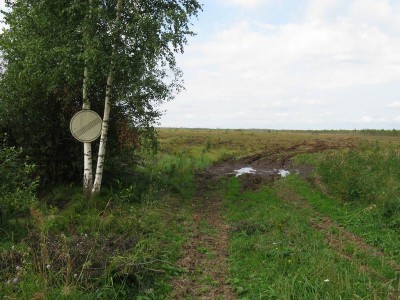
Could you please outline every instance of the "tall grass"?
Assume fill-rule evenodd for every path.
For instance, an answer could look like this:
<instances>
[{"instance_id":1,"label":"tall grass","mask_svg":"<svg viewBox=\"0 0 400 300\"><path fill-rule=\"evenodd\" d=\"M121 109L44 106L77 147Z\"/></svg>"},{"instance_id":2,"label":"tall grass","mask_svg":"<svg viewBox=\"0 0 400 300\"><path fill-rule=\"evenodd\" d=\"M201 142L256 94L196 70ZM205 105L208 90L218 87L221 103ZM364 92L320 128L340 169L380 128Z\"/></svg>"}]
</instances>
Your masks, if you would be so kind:
<instances>
[{"instance_id":1,"label":"tall grass","mask_svg":"<svg viewBox=\"0 0 400 300\"><path fill-rule=\"evenodd\" d=\"M327 151L322 153L301 155L296 158L296 164L314 164L316 177L313 181L320 189L323 184L322 192L329 194L321 196L314 192L316 186L308 186L299 179L289 179L288 181L296 191L304 197L320 211L334 219L352 231L362 236L369 243L378 247L386 253L400 259L400 253L396 244L392 241L400 239L400 151L395 144L379 142L365 142L357 149Z\"/></svg>"},{"instance_id":2,"label":"tall grass","mask_svg":"<svg viewBox=\"0 0 400 300\"><path fill-rule=\"evenodd\" d=\"M298 156L295 160L297 164L309 163L314 165L317 175L321 177L323 182L328 189L330 194L343 202L357 202L383 204L387 202L400 201L399 193L400 187L400 151L397 146L389 144L375 143L364 143L357 149L332 150L316 154L303 154Z\"/></svg>"}]
</instances>

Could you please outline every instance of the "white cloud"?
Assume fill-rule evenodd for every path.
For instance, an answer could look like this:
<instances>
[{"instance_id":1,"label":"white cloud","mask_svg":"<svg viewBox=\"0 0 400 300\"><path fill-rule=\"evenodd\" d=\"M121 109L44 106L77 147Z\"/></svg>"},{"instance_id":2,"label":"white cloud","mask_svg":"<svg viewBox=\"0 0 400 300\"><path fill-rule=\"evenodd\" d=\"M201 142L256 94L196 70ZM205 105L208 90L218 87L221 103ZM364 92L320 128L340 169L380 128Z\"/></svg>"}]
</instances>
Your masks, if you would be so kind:
<instances>
[{"instance_id":1,"label":"white cloud","mask_svg":"<svg viewBox=\"0 0 400 300\"><path fill-rule=\"evenodd\" d=\"M236 5L247 8L255 8L260 5L266 0L260 0L221 0L223 3L231 5Z\"/></svg>"},{"instance_id":2,"label":"white cloud","mask_svg":"<svg viewBox=\"0 0 400 300\"><path fill-rule=\"evenodd\" d=\"M185 60L185 67L203 70L213 69L201 76L201 81L219 89L225 87L227 92L244 93L265 95L279 93L290 88L314 90L329 89L356 85L380 83L400 78L400 41L389 36L377 29L366 26L358 26L347 22L333 25L318 26L311 24L290 24L282 26L277 33L270 34L252 31L249 23L242 22L217 34L213 40L196 47L196 58ZM313 99L309 104L321 103L321 100Z\"/></svg>"},{"instance_id":3,"label":"white cloud","mask_svg":"<svg viewBox=\"0 0 400 300\"><path fill-rule=\"evenodd\" d=\"M382 103L381 98L369 101L372 105L367 106L358 98L356 88L383 85L390 83L400 83L400 38L391 25L397 22L396 7L390 5L389 1L379 0L310 0L302 22L293 22L280 25L248 21L238 22L218 32L209 41L191 45L183 58L181 66L190 77L186 79L187 91L168 105L168 109L173 108L177 109L185 101L190 98L191 107L186 108L194 112L202 112L206 116L208 108L221 113L217 117L210 117L203 126L216 127L258 127L285 122L285 124L328 124L328 118L331 122L364 123L386 123L396 118L368 117L384 106L400 107L400 101L394 104ZM252 120L241 121L236 111L244 111ZM349 112L350 107L358 108ZM197 122L205 122L198 117ZM337 111L332 110L338 105Z\"/></svg>"},{"instance_id":4,"label":"white cloud","mask_svg":"<svg viewBox=\"0 0 400 300\"><path fill-rule=\"evenodd\" d=\"M347 0L309 0L307 5L306 14L306 18L307 22L325 22L330 19L338 15L337 13L339 10L343 13L344 9L344 5Z\"/></svg>"},{"instance_id":5,"label":"white cloud","mask_svg":"<svg viewBox=\"0 0 400 300\"><path fill-rule=\"evenodd\" d=\"M388 107L393 108L400 108L400 101L394 101L396 102L392 102L392 103L388 105Z\"/></svg>"},{"instance_id":6,"label":"white cloud","mask_svg":"<svg viewBox=\"0 0 400 300\"><path fill-rule=\"evenodd\" d=\"M391 120L387 119L389 118L375 117L368 116L364 116L358 121L361 123L387 123L391 121Z\"/></svg>"},{"instance_id":7,"label":"white cloud","mask_svg":"<svg viewBox=\"0 0 400 300\"><path fill-rule=\"evenodd\" d=\"M393 10L388 0L351 0L351 12L352 17L358 20L358 21L371 22L371 20L376 21L386 21L387 19L392 17Z\"/></svg>"},{"instance_id":8,"label":"white cloud","mask_svg":"<svg viewBox=\"0 0 400 300\"><path fill-rule=\"evenodd\" d=\"M4 28L7 26L3 23L2 23L4 20L4 16L0 11L0 33L2 32L3 28ZM0 10L4 10L5 8L5 3L6 2L2 1L0 3Z\"/></svg>"}]
</instances>

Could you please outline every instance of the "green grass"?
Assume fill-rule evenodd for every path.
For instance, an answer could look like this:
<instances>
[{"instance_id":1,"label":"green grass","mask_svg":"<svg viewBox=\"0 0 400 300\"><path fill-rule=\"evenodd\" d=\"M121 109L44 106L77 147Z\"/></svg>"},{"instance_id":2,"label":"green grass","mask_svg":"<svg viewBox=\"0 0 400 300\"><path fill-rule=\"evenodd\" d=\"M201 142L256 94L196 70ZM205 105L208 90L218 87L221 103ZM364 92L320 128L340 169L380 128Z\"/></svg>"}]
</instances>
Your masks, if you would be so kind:
<instances>
[{"instance_id":1,"label":"green grass","mask_svg":"<svg viewBox=\"0 0 400 300\"><path fill-rule=\"evenodd\" d=\"M359 297L363 299L386 299L391 291L389 280L381 281L366 273L360 272L358 265L340 257L337 252L329 247L325 241L322 233L309 226L310 211L305 210L300 213L297 208L284 202L278 198L272 188L267 187L258 192L252 192L240 193L238 179L231 179L226 185L226 203L228 220L233 228L230 245L230 277L229 282L235 287L240 299L353 299Z\"/></svg>"},{"instance_id":2,"label":"green grass","mask_svg":"<svg viewBox=\"0 0 400 300\"><path fill-rule=\"evenodd\" d=\"M308 163L315 166L315 176L320 177L325 187L325 194L315 191L319 188L312 184L307 183L299 178L293 177L287 182L295 191L307 199L317 209L364 238L369 243L379 248L390 256L393 256L400 261L400 251L394 241L400 238L400 200L399 196L400 184L400 155L398 151L398 146L391 143L374 141L374 143L369 142L363 143L360 147L353 150L342 150L330 151L312 155L306 154L296 158L297 164Z\"/></svg>"},{"instance_id":3,"label":"green grass","mask_svg":"<svg viewBox=\"0 0 400 300\"><path fill-rule=\"evenodd\" d=\"M42 296L47 299L125 299L129 298L154 299L167 298L171 288L169 284L170 279L181 272L174 264L181 252L181 247L188 237L185 224L190 222L190 202L167 196L149 203L119 203L116 196L108 192L88 201L78 193L72 193L64 208L48 207L43 206L36 208L35 217L30 223L27 233L18 240L2 236L0 251L1 270L0 295L20 299L29 299ZM19 282L13 283L14 277Z\"/></svg>"},{"instance_id":4,"label":"green grass","mask_svg":"<svg viewBox=\"0 0 400 300\"><path fill-rule=\"evenodd\" d=\"M384 252L387 257L400 261L400 250L397 243L392 242L400 239L400 233L398 229L393 227L384 214L381 207L373 205L368 205L364 203L341 203L315 189L314 187L299 177L293 176L286 179L286 184L297 193L306 200L318 211L331 218L336 222L345 228L361 237L369 244L376 247Z\"/></svg>"},{"instance_id":5,"label":"green grass","mask_svg":"<svg viewBox=\"0 0 400 300\"><path fill-rule=\"evenodd\" d=\"M322 179L329 191L331 195L343 202L357 202L370 203L382 205L390 201L392 206L396 203L400 209L400 200L399 196L400 186L400 154L398 146L394 144L375 141L376 142L363 142L355 149L332 150L315 154L304 154L296 158L297 163L309 163L316 167L316 172Z\"/></svg>"},{"instance_id":6,"label":"green grass","mask_svg":"<svg viewBox=\"0 0 400 300\"><path fill-rule=\"evenodd\" d=\"M3 221L0 225L0 298L32 299L168 299L171 291L171 280L184 272L174 264L183 252L182 245L190 236L193 209L192 202L196 187L195 172L206 168L216 162L259 153L286 154L285 149L304 143L315 144L322 140L331 146L350 140L357 148L333 150L296 156L295 164L310 164L316 172L308 179L292 176L254 192L243 192L240 181L235 178L223 181L218 191L225 194L225 215L231 227L228 283L235 289L239 299L368 299L396 298L399 275L392 266L392 261L400 263L400 250L397 242L400 236L400 162L398 132L307 132L255 130L187 130L163 129L159 131L161 150L156 156L143 156L143 162L118 181L109 178L108 187L98 196L87 200L82 194L80 186L58 186L40 197L33 211ZM382 252L383 256L374 256L345 238L339 250L328 243L326 235L341 238L342 232L334 225L324 232L313 227L313 222L321 222L323 217L328 217ZM297 203L280 198L281 189L288 189L311 206L303 207ZM219 234L207 221L203 220L199 225L201 234ZM211 259L214 254L206 247L196 249ZM204 282L213 286L212 278L204 277Z\"/></svg>"}]
</instances>

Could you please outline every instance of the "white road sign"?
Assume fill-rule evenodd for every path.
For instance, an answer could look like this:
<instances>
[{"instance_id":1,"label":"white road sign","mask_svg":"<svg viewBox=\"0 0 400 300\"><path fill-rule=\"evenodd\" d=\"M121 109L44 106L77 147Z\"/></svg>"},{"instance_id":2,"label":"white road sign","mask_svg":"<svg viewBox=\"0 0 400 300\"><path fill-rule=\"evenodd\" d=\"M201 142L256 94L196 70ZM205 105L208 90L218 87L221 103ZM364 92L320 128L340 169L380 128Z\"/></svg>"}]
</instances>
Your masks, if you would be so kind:
<instances>
[{"instance_id":1,"label":"white road sign","mask_svg":"<svg viewBox=\"0 0 400 300\"><path fill-rule=\"evenodd\" d=\"M72 134L78 141L85 142L91 142L95 140L100 136L102 124L102 120L100 116L95 112L91 110L81 110L75 114L72 118L70 122L70 130Z\"/></svg>"}]
</instances>

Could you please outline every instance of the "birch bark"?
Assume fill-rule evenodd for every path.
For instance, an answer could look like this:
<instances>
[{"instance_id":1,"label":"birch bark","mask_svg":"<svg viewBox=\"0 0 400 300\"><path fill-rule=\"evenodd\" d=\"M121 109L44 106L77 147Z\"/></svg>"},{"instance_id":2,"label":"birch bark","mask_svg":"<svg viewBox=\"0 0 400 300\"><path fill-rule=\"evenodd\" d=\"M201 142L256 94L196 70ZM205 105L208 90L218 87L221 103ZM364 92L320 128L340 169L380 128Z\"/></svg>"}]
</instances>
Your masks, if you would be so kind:
<instances>
[{"instance_id":1,"label":"birch bark","mask_svg":"<svg viewBox=\"0 0 400 300\"><path fill-rule=\"evenodd\" d=\"M93 184L92 193L93 194L100 192L101 185L103 174L104 165L106 149L107 136L109 125L109 118L111 107L111 99L113 83L113 74L115 65L116 47L117 47L115 38L114 42L111 56L109 73L107 79L104 111L100 142L96 170L95 179ZM117 26L119 26L121 15L123 0L118 0L117 4L116 15L116 22Z\"/></svg>"},{"instance_id":2,"label":"birch bark","mask_svg":"<svg viewBox=\"0 0 400 300\"><path fill-rule=\"evenodd\" d=\"M91 143L89 142L83 142L84 150L84 166L83 187L85 194L90 194L93 184L92 158ZM90 104L88 96L88 90L89 72L87 66L85 62L83 81L83 102L82 109L90 109Z\"/></svg>"},{"instance_id":3,"label":"birch bark","mask_svg":"<svg viewBox=\"0 0 400 300\"><path fill-rule=\"evenodd\" d=\"M84 168L83 185L83 189L85 194L90 195L92 189L93 183L93 177L92 154L92 148L90 142L83 142L84 156ZM88 62L85 58L84 66L83 83L82 90L83 102L82 109L90 109L89 92L89 75ZM89 34L86 30L85 43L85 51L87 51L88 47ZM92 19L92 0L89 0L89 18Z\"/></svg>"}]
</instances>

